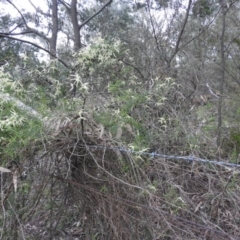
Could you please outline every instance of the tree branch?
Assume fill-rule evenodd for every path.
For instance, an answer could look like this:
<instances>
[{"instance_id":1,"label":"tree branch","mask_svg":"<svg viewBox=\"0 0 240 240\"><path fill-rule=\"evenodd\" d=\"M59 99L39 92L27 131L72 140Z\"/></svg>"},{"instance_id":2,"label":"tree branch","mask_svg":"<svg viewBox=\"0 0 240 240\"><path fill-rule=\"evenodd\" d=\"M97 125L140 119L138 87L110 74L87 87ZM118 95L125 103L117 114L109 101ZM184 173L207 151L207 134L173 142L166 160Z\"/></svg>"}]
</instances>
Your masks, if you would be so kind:
<instances>
[{"instance_id":1,"label":"tree branch","mask_svg":"<svg viewBox=\"0 0 240 240\"><path fill-rule=\"evenodd\" d=\"M55 55L50 52L50 51L40 46L39 45L29 41L17 38L7 35L6 35L2 33L0 33L0 39L1 37L11 39L17 41L18 41L29 44L33 46L46 52L52 56L60 62L67 68L69 69L70 67L62 60Z\"/></svg>"},{"instance_id":2,"label":"tree branch","mask_svg":"<svg viewBox=\"0 0 240 240\"><path fill-rule=\"evenodd\" d=\"M13 30L14 31L22 25L22 23L19 23L19 24L9 31L8 34L12 34Z\"/></svg>"},{"instance_id":3,"label":"tree branch","mask_svg":"<svg viewBox=\"0 0 240 240\"><path fill-rule=\"evenodd\" d=\"M29 30L27 31L17 33L13 33L9 32L9 33L0 32L1 35L11 36L22 35L26 34L30 34L33 32Z\"/></svg>"},{"instance_id":4,"label":"tree branch","mask_svg":"<svg viewBox=\"0 0 240 240\"><path fill-rule=\"evenodd\" d=\"M47 13L45 13L40 9L35 6L31 0L28 0L29 2L35 10L37 12L38 12L44 16L49 17L51 17L51 15Z\"/></svg>"},{"instance_id":5,"label":"tree branch","mask_svg":"<svg viewBox=\"0 0 240 240\"><path fill-rule=\"evenodd\" d=\"M67 9L67 10L70 15L70 9L71 9L69 5L70 4L68 4L65 2L61 0L58 1Z\"/></svg>"},{"instance_id":6,"label":"tree branch","mask_svg":"<svg viewBox=\"0 0 240 240\"><path fill-rule=\"evenodd\" d=\"M109 5L111 4L113 0L110 0L102 6L99 10L90 17L84 21L84 22L79 25L79 30L91 20L100 13Z\"/></svg>"},{"instance_id":7,"label":"tree branch","mask_svg":"<svg viewBox=\"0 0 240 240\"><path fill-rule=\"evenodd\" d=\"M16 5L12 2L9 0L5 0L10 4L17 10L21 17L27 29L28 28L29 28L25 19L23 15Z\"/></svg>"},{"instance_id":8,"label":"tree branch","mask_svg":"<svg viewBox=\"0 0 240 240\"><path fill-rule=\"evenodd\" d=\"M20 11L16 5L9 0L5 0L10 4L17 10L21 17L27 30L29 30L32 32L30 33L35 33L37 35L41 37L47 41L49 41L49 39L43 34L35 29L32 28L28 26L27 22L21 11Z\"/></svg>"},{"instance_id":9,"label":"tree branch","mask_svg":"<svg viewBox=\"0 0 240 240\"><path fill-rule=\"evenodd\" d=\"M134 70L138 72L143 80L145 79L145 78L142 72L135 66L127 62L122 59L118 58L118 61L120 61L127 65L128 66L132 67Z\"/></svg>"},{"instance_id":10,"label":"tree branch","mask_svg":"<svg viewBox=\"0 0 240 240\"><path fill-rule=\"evenodd\" d=\"M206 31L211 25L215 20L220 12L221 9L220 8L218 12L217 12L215 16L205 28L198 34L194 37L184 44L183 44L179 50L183 48L196 39Z\"/></svg>"},{"instance_id":11,"label":"tree branch","mask_svg":"<svg viewBox=\"0 0 240 240\"><path fill-rule=\"evenodd\" d=\"M193 0L189 0L187 9L184 21L183 26L179 34L175 48L175 49L171 57L169 62L173 61L172 60L178 52L179 51L179 47L181 39L185 29L188 19L191 7L192 1Z\"/></svg>"}]
</instances>

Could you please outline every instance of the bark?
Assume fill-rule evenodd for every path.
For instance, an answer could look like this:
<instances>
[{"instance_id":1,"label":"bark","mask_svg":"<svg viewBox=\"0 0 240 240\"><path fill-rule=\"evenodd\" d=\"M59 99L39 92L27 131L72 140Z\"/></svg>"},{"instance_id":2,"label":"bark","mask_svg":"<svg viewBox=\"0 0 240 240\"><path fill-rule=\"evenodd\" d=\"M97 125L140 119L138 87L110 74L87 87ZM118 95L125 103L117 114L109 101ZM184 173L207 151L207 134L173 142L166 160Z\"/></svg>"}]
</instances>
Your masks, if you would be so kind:
<instances>
[{"instance_id":1,"label":"bark","mask_svg":"<svg viewBox=\"0 0 240 240\"><path fill-rule=\"evenodd\" d=\"M221 137L222 119L222 111L223 97L224 87L226 66L225 61L225 47L224 40L226 28L226 19L227 7L225 3L225 0L222 0L221 6L222 10L222 31L220 40L221 54L221 70L220 87L219 89L220 95L218 103L218 114L217 139L217 144L218 150L220 150L221 144Z\"/></svg>"},{"instance_id":2,"label":"bark","mask_svg":"<svg viewBox=\"0 0 240 240\"><path fill-rule=\"evenodd\" d=\"M74 38L74 47L75 51L77 51L81 49L81 28L83 27L90 21L102 12L106 7L112 3L112 0L110 0L106 3L97 11L91 16L81 23L78 22L78 13L79 15L77 8L77 0L72 0L70 6L65 2L60 0L60 1L66 8L68 13L70 13L70 16L73 28Z\"/></svg>"},{"instance_id":3,"label":"bark","mask_svg":"<svg viewBox=\"0 0 240 240\"><path fill-rule=\"evenodd\" d=\"M52 16L51 14L52 22L52 34L50 40L49 38L50 52L52 53L51 57L51 59L53 55L56 56L57 41L58 31L58 5L57 0L52 0Z\"/></svg>"},{"instance_id":4,"label":"bark","mask_svg":"<svg viewBox=\"0 0 240 240\"><path fill-rule=\"evenodd\" d=\"M81 47L81 39L79 26L77 16L78 12L77 11L77 0L72 0L71 3L70 10L72 26L73 26L74 38L74 48L76 51L80 49Z\"/></svg>"}]
</instances>

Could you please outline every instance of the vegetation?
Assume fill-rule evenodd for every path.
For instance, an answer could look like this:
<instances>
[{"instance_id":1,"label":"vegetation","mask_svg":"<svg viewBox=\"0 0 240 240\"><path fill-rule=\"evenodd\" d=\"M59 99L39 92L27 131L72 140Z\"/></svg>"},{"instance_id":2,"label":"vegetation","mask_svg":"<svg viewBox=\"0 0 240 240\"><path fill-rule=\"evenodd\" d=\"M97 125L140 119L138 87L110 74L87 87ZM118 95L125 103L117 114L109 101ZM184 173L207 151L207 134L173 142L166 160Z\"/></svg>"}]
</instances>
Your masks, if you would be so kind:
<instances>
[{"instance_id":1,"label":"vegetation","mask_svg":"<svg viewBox=\"0 0 240 240\"><path fill-rule=\"evenodd\" d=\"M238 1L220 1L190 0L185 3L173 0L163 1L152 0L140 1L107 1L47 0L42 6L29 0L29 7L24 10L18 0L1 1L0 22L0 188L1 196L0 239L147 239L240 239L239 222L240 217L239 200L240 181L238 168L240 149L239 71L240 67L239 48L240 5Z\"/></svg>"}]
</instances>

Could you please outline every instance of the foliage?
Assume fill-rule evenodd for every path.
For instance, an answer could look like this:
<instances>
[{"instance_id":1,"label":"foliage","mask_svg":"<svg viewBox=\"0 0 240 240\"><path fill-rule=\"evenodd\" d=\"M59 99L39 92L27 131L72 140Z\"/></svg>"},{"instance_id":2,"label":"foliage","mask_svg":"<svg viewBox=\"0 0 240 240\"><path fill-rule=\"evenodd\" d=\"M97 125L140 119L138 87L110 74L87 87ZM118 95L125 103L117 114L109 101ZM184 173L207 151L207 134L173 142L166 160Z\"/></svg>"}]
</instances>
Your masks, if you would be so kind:
<instances>
[{"instance_id":1,"label":"foliage","mask_svg":"<svg viewBox=\"0 0 240 240\"><path fill-rule=\"evenodd\" d=\"M76 3L47 1L46 12L40 7L33 6L34 12L23 11L18 2L5 1L17 11L17 17L0 12L0 65L0 149L1 167L12 173L1 178L1 238L8 239L152 239L238 239L240 235L239 226L239 171L233 168L195 161L199 157L238 164L240 148L239 117L239 49L238 32L240 20L238 15L239 3L233 2L222 9L218 1L189 1L189 6L178 1L101 1ZM57 36L56 56L40 56L40 49L52 53L51 38ZM53 30L53 6L58 6L57 29ZM186 161L184 156L193 156L192 161ZM222 144L215 144L219 135ZM225 19L227 28L223 31ZM223 84L221 90L219 78ZM108 7L103 6L108 2Z\"/></svg>"},{"instance_id":2,"label":"foliage","mask_svg":"<svg viewBox=\"0 0 240 240\"><path fill-rule=\"evenodd\" d=\"M91 88L95 91L102 91L99 89L103 89L107 86L108 82L112 80L115 76L115 74L121 71L121 64L119 64L118 57L121 53L121 49L120 42L116 40L110 42L101 38L95 38L93 42L81 51L79 53L77 56L78 76L81 77L76 79L76 84L81 84L81 86L85 88L82 84L87 85L89 84Z\"/></svg>"},{"instance_id":3,"label":"foliage","mask_svg":"<svg viewBox=\"0 0 240 240\"><path fill-rule=\"evenodd\" d=\"M216 8L214 5L215 5L217 1L213 0L209 1L211 0L199 0L195 2L193 8L193 13L195 16L199 16L200 18L204 18L208 16L211 16Z\"/></svg>"},{"instance_id":4,"label":"foliage","mask_svg":"<svg viewBox=\"0 0 240 240\"><path fill-rule=\"evenodd\" d=\"M37 120L33 119L29 119L26 112L24 108L20 108L12 101L4 99L4 95L1 95L0 104L0 133L1 137L0 148L0 152L2 163L9 158L13 158L20 154L21 151L34 140L40 136L39 134L43 125ZM0 72L0 77L1 87L0 92L15 93L16 96L20 97L25 95L26 91L22 87L21 83L12 81L9 74L5 73L4 74L3 67Z\"/></svg>"}]
</instances>

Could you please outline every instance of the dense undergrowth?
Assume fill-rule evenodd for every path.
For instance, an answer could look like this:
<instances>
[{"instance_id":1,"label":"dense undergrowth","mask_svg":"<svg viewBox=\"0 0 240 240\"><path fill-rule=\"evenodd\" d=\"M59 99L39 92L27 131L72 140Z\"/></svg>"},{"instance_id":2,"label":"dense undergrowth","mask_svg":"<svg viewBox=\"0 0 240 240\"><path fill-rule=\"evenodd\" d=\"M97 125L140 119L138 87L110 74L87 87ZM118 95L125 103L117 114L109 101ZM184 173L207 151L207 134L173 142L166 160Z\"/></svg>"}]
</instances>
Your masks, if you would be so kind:
<instances>
[{"instance_id":1,"label":"dense undergrowth","mask_svg":"<svg viewBox=\"0 0 240 240\"><path fill-rule=\"evenodd\" d=\"M39 112L42 117L38 118L31 115L31 111L20 107L13 101L1 101L0 120L0 131L1 137L0 148L1 166L10 169L13 173L1 173L1 204L2 214L0 219L1 239L171 239L240 239L239 224L240 213L239 204L239 169L181 160L161 158L147 153L159 153L178 156L192 156L237 163L240 145L237 121L228 116L224 120L223 142L221 150L216 148L217 98L213 98L208 104L193 107L189 99L181 99L182 86L175 83L176 79L168 77L156 78L146 81L140 78L133 67L124 64L125 58L131 59L128 51L121 47L118 42L114 45L98 40L92 48L87 48L79 55L77 65L80 69L69 75L67 84L62 73L54 64L39 71L28 71L23 79L17 80L1 71L1 91L12 95ZM225 110L230 106L236 111L237 107L229 99L225 99ZM66 91L67 87L76 93L73 97ZM30 82L31 77L36 82ZM37 81L41 77L41 84Z\"/></svg>"}]
</instances>

